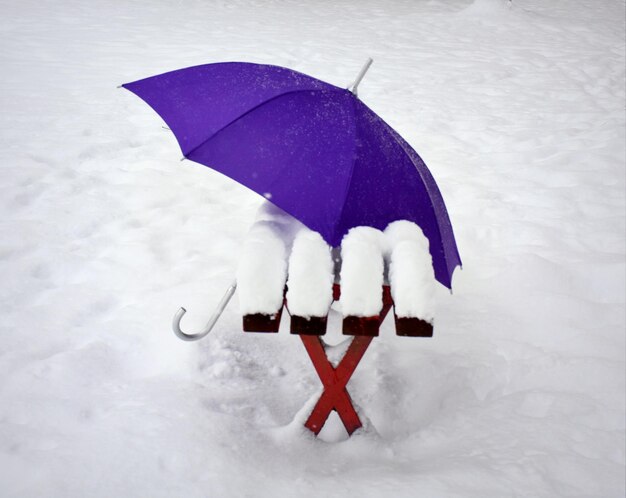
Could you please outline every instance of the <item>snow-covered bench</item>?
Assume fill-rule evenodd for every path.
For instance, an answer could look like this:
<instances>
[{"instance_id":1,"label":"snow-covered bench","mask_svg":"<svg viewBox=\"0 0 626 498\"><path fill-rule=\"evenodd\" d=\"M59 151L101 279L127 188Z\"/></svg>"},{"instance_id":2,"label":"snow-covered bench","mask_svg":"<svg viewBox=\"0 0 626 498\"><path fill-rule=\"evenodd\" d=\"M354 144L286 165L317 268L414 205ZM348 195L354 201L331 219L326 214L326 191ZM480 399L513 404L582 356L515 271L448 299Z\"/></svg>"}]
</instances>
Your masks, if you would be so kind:
<instances>
[{"instance_id":1,"label":"snow-covered bench","mask_svg":"<svg viewBox=\"0 0 626 498\"><path fill-rule=\"evenodd\" d=\"M353 228L343 239L340 248L333 250L318 233L312 231L269 203L263 206L244 244L237 279L244 332L278 332L284 308L290 314L290 333L299 335L324 386L324 390L303 425L318 435L332 410L337 411L349 435L363 426L346 389L346 385L389 311L393 307L397 335L429 337L433 334L433 298L435 283L428 241L418 226L408 221L398 221L390 224L384 232L368 227ZM328 314L335 301L343 315L342 332L353 337L338 365L333 365L327 357L327 344L320 338L327 332Z\"/></svg>"},{"instance_id":2,"label":"snow-covered bench","mask_svg":"<svg viewBox=\"0 0 626 498\"><path fill-rule=\"evenodd\" d=\"M180 328L180 321L186 311L182 307L174 316L173 329L177 336L186 341L198 340L209 333L237 288L245 332L278 332L284 308L290 314L290 333L299 335L324 386L324 390L304 424L311 432L319 433L332 410L337 411L349 435L362 426L360 419L352 404L346 385L391 308L394 312L396 333L403 336L430 337L433 333L433 301L435 282L428 241L418 226L408 221L394 221L382 231L369 227L354 227L344 236L340 248L332 249L318 233L312 231L270 203L266 203L261 209L244 243L236 281L228 289L205 328L196 334L185 333ZM334 302L343 315L342 330L345 335L354 336L338 364L332 364L327 355L328 346L321 337L326 333L329 313Z\"/></svg>"},{"instance_id":3,"label":"snow-covered bench","mask_svg":"<svg viewBox=\"0 0 626 498\"><path fill-rule=\"evenodd\" d=\"M270 203L266 203L261 209L245 241L237 274L240 307L243 317L243 329L248 332L278 332L283 310L290 314L290 333L304 335L325 335L327 325L327 318L334 301L343 314L343 334L357 336L378 336L381 323L392 306L397 334L404 336L429 337L433 334L433 301L435 282L428 241L418 226L408 221L397 221L390 224L384 232L368 227L353 228L343 239L340 250L332 250L319 234L310 230Z\"/></svg>"}]
</instances>

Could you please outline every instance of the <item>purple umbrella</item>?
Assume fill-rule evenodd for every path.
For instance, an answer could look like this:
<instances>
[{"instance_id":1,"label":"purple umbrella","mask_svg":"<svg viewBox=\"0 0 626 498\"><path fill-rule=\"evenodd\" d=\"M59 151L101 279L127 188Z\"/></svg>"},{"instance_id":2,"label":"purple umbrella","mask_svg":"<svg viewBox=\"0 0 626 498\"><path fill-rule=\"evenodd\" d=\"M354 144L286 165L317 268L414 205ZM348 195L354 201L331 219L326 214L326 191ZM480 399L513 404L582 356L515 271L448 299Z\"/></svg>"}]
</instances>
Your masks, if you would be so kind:
<instances>
[{"instance_id":1,"label":"purple umbrella","mask_svg":"<svg viewBox=\"0 0 626 498\"><path fill-rule=\"evenodd\" d=\"M239 62L209 64L173 71L122 85L145 101L162 117L174 134L186 158L217 170L262 195L312 229L320 233L331 246L338 246L343 236L351 227L368 226L383 229L392 221L403 219L412 221L419 225L429 240L435 275L442 284L450 288L453 270L461 263L451 225L442 196L431 174L420 157L405 140L356 96L356 86L372 61L368 61L350 91L283 67Z\"/></svg>"}]
</instances>

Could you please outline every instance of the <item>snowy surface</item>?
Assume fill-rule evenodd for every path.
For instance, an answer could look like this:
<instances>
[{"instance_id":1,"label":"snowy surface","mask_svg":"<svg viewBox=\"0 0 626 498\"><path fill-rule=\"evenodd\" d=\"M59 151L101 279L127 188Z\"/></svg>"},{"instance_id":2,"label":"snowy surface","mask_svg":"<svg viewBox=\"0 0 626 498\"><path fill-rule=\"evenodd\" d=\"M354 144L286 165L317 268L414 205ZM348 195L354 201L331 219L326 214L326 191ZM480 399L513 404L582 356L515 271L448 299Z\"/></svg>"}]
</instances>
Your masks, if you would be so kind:
<instances>
[{"instance_id":1,"label":"snowy surface","mask_svg":"<svg viewBox=\"0 0 626 498\"><path fill-rule=\"evenodd\" d=\"M391 223L384 231L385 251L389 266L389 281L394 302L394 310L397 316L418 318L433 323L435 310L436 284L429 247L429 242L419 227L410 221L403 220Z\"/></svg>"},{"instance_id":2,"label":"snowy surface","mask_svg":"<svg viewBox=\"0 0 626 498\"><path fill-rule=\"evenodd\" d=\"M301 0L174 2L4 2L0 19L0 175L0 275L0 493L3 497L340 496L381 497L624 497L625 342L624 1L514 0L511 9L495 0L462 0L305 2ZM214 332L199 343L182 343L170 331L171 317L181 304L189 309L182 328L202 327L234 276L244 240L261 198L212 170L180 159L176 141L150 109L118 84L176 68L215 61L244 60L281 64L348 86L368 55L376 60L359 88L359 96L413 144L431 169L446 200L465 267L454 274L454 295L445 292L436 309L437 329L432 339L397 338L389 318L348 384L349 393L376 429L336 444L315 440L301 430L302 410L321 387L299 338L287 334L243 334L237 302L230 304ZM338 316L333 312L328 328L338 330Z\"/></svg>"},{"instance_id":3,"label":"snowy surface","mask_svg":"<svg viewBox=\"0 0 626 498\"><path fill-rule=\"evenodd\" d=\"M258 314L275 315L283 306L284 289L287 278L288 260L295 234L302 228L302 224L269 202L265 202L259 209L255 220L244 240L236 275L237 287L239 295L239 309L242 314Z\"/></svg>"},{"instance_id":4,"label":"snowy surface","mask_svg":"<svg viewBox=\"0 0 626 498\"><path fill-rule=\"evenodd\" d=\"M324 240L319 233L306 229L300 231L295 238L291 254L289 258L288 277L288 288L287 297L289 312L294 315L305 317L326 317L333 299L334 265L331 254L331 248Z\"/></svg>"},{"instance_id":5,"label":"snowy surface","mask_svg":"<svg viewBox=\"0 0 626 498\"><path fill-rule=\"evenodd\" d=\"M378 315L382 308L382 288L384 276L384 261L383 257L384 245L383 233L379 230L369 227L354 227L343 238L341 245L341 258L342 262L340 274L341 292L340 304L342 313L346 316L372 317Z\"/></svg>"}]
</instances>

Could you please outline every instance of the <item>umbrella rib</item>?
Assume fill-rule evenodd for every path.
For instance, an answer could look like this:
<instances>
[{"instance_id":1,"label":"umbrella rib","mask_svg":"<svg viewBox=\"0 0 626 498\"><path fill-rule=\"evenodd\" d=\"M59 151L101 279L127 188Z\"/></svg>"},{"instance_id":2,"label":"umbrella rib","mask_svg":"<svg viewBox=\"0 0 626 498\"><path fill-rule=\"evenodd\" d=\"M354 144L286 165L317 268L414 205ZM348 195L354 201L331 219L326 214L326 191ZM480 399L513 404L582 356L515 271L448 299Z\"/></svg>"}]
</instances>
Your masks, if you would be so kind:
<instances>
[{"instance_id":1,"label":"umbrella rib","mask_svg":"<svg viewBox=\"0 0 626 498\"><path fill-rule=\"evenodd\" d=\"M344 192L342 206L335 226L333 235L338 237L337 230L338 226L340 226L343 215L347 202L347 198L352 180L353 175L355 167L356 159L357 138L356 107L355 100L352 100L353 123L354 131L353 152L352 162L346 185ZM334 236L333 239L334 242Z\"/></svg>"},{"instance_id":2,"label":"umbrella rib","mask_svg":"<svg viewBox=\"0 0 626 498\"><path fill-rule=\"evenodd\" d=\"M430 198L431 194L431 187L428 182L424 181L423 174L414 162L411 152L412 149L408 150L407 147L408 144L403 140L398 140L398 134L385 121L374 113L373 113L376 117L384 126L383 128L402 149L409 158L420 176ZM444 260L446 264L446 269L448 269L449 258L443 242L443 233L439 217L435 216L437 229L439 233L439 238L442 242L442 251ZM449 277L451 282L453 270L462 264L459 252L453 235L452 228L446 208L445 210L448 220L449 229L452 233L452 238L455 242L454 246L457 254L458 263L455 264ZM434 180L431 175L432 182L436 188L435 194L441 201L443 204L443 198Z\"/></svg>"},{"instance_id":3,"label":"umbrella rib","mask_svg":"<svg viewBox=\"0 0 626 498\"><path fill-rule=\"evenodd\" d=\"M223 126L186 153L183 152L184 157L186 158L195 151L211 140L224 130L244 117L270 102L287 95L302 92L316 92L339 91L345 91L345 90L337 88L337 90L329 89L305 89L291 90L274 96L252 107Z\"/></svg>"}]
</instances>

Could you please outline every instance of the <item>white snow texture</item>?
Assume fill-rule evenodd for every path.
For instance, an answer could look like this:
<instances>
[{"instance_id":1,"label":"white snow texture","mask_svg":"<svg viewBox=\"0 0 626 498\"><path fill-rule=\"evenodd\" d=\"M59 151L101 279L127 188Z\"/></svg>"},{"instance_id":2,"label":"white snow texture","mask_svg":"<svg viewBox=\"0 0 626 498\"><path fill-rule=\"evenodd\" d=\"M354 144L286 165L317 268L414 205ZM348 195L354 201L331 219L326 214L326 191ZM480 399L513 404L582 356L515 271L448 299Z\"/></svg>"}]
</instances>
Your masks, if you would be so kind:
<instances>
[{"instance_id":1,"label":"white snow texture","mask_svg":"<svg viewBox=\"0 0 626 498\"><path fill-rule=\"evenodd\" d=\"M435 291L435 280L428 240L418 226L411 222L402 220L391 223L384 231L386 250L386 257L389 262L389 281L396 314L400 317L414 317L433 323L434 319Z\"/></svg>"},{"instance_id":2,"label":"white snow texture","mask_svg":"<svg viewBox=\"0 0 626 498\"><path fill-rule=\"evenodd\" d=\"M259 210L256 220L245 239L236 276L240 307L240 313L245 314L259 313L269 315L275 314L282 308L284 289L287 278L287 259L293 242L294 234L303 227L299 222L269 202L265 202Z\"/></svg>"},{"instance_id":3,"label":"white snow texture","mask_svg":"<svg viewBox=\"0 0 626 498\"><path fill-rule=\"evenodd\" d=\"M135 497L294 497L427 498L580 497L623 498L626 493L626 388L625 17L623 0L441 0L241 1L111 2L3 0L0 18L0 312L0 497ZM285 321L279 334L242 333L238 291L212 333L197 344L179 341L170 330L172 316L181 304L189 310L180 327L191 332L203 326L237 271L246 235L263 198L219 173L181 158L177 142L152 109L118 84L183 67L228 60L284 65L345 88L369 55L375 60L359 87L359 97L414 146L430 169L445 199L464 265L453 277L454 294L437 295L435 336L429 339L397 337L389 316L346 387L368 426L346 441L342 426L334 413L317 439L301 427L323 387L298 337L291 336ZM331 309L326 339L341 353L341 315Z\"/></svg>"},{"instance_id":4,"label":"white snow texture","mask_svg":"<svg viewBox=\"0 0 626 498\"><path fill-rule=\"evenodd\" d=\"M242 256L237 275L240 292L240 309L243 314L254 313L275 314L282 305L285 277L288 285L287 299L290 313L309 318L327 316L333 299L332 287L335 279L331 249L320 234L303 227L300 223L274 206L269 213L267 203L261 207L261 211L244 242ZM340 303L344 315L361 316L377 316L382 308L382 288L384 276L383 257L389 266L390 283L396 314L401 317L417 317L432 323L434 319L435 280L428 240L416 224L402 220L389 224L384 233L369 227L352 228L341 243L341 276L342 295ZM292 233L300 229L294 241ZM288 247L292 247L290 256Z\"/></svg>"},{"instance_id":5,"label":"white snow texture","mask_svg":"<svg viewBox=\"0 0 626 498\"><path fill-rule=\"evenodd\" d=\"M369 317L378 315L382 308L382 289L384 274L383 246L384 242L382 231L369 227L357 227L351 229L344 237L341 244L341 256L342 262L340 275L341 291L341 310L345 316L352 316Z\"/></svg>"},{"instance_id":6,"label":"white snow texture","mask_svg":"<svg viewBox=\"0 0 626 498\"><path fill-rule=\"evenodd\" d=\"M319 233L304 229L298 233L293 244L292 252L289 258L287 298L289 313L307 318L327 316L333 299L334 267L331 255L331 249Z\"/></svg>"}]
</instances>

